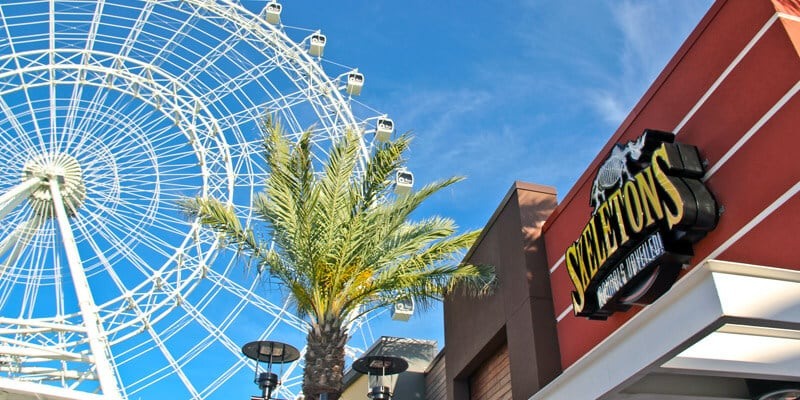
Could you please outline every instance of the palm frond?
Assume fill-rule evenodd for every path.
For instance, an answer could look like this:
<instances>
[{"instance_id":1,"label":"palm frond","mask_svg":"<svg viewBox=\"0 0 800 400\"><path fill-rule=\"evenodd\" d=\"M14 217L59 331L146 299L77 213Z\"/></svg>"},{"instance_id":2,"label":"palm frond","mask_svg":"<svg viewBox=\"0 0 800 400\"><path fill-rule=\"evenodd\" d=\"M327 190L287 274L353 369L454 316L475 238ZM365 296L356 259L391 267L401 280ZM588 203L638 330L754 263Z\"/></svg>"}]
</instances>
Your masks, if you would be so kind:
<instances>
[{"instance_id":1,"label":"palm frond","mask_svg":"<svg viewBox=\"0 0 800 400\"><path fill-rule=\"evenodd\" d=\"M200 223L225 234L226 238L258 263L260 269L285 285L294 297L299 315L309 318L313 325L319 323L341 325L355 309L360 312L390 305L399 298L411 297L423 306L458 288L476 295L488 293L493 286L494 273L491 267L460 264L459 258L478 236L478 231L457 234L458 228L452 220L435 216L414 222L409 217L423 202L439 191L463 179L454 177L431 183L406 196L392 195L393 174L404 164L403 155L411 143L411 134L400 135L396 140L377 146L363 167L359 163L362 139L354 132L348 132L330 149L319 170L315 171L315 158L310 131L303 132L296 140L290 139L277 121L269 117L264 120L264 144L268 173L263 192L255 196L252 206L254 212L265 224L267 231L261 236L271 238L271 243L259 239L253 231L242 227L232 208L212 199L192 199L181 202L181 207L188 213L199 218Z\"/></svg>"}]
</instances>

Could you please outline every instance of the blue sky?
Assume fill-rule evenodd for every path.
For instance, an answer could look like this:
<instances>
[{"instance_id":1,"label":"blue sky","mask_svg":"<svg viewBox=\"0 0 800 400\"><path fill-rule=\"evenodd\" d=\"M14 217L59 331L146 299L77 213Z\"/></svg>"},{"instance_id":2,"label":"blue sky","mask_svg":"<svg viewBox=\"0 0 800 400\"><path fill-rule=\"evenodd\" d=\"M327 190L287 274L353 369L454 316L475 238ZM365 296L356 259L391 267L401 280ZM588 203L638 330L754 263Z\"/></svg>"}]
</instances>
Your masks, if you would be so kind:
<instances>
[{"instance_id":1,"label":"blue sky","mask_svg":"<svg viewBox=\"0 0 800 400\"><path fill-rule=\"evenodd\" d=\"M309 1L285 2L283 23L322 30L329 38L324 57L359 69L367 77L360 101L389 114L400 131L412 130L417 136L409 154L409 166L421 183L452 175L464 175L469 178L428 205L433 212L454 217L463 228L481 228L515 179L555 186L563 196L710 6L710 0L596 1L575 3L528 1L507 2L449 1L363 2L320 4Z\"/></svg>"},{"instance_id":2,"label":"blue sky","mask_svg":"<svg viewBox=\"0 0 800 400\"><path fill-rule=\"evenodd\" d=\"M465 175L467 180L438 194L419 210L419 217L435 214L453 218L464 229L481 229L515 180L554 186L562 198L706 11L711 0L599 0L572 2L521 0L490 3L475 1L375 1L325 2L306 0L284 0L282 20L289 36L298 41L319 28L329 38L324 59L345 65L323 64L340 73L356 66L367 77L360 101L392 117L398 131L414 131L416 138L408 155L408 167L414 172L417 186L454 175ZM91 125L79 136L88 138L85 154L103 155L103 138L127 138L145 131L127 130L128 126L159 131L147 122L149 107L140 107L141 101L110 102L106 105L125 117L117 120L144 121L117 126ZM390 320L386 312L371 324L371 336L391 335L436 340L443 346L442 307L434 307L404 323ZM15 35L41 32L27 43L19 37L17 51L46 43L48 2L3 3L4 15L34 13L11 24ZM68 118L53 118L54 102L40 100L32 107L22 97L48 98L52 92L43 86L6 98L23 121L62 121ZM65 19L76 24L53 24L64 36L63 41L82 46L81 32L89 29L95 2L62 3ZM127 147L120 160L130 167L124 183L137 188L128 196L148 200L152 187L138 184L140 154L128 155ZM174 26L159 15L157 34L140 38L142 58L162 49L156 35L172 36ZM192 326L170 341L176 354L192 352L185 349L208 333L208 327ZM236 343L263 329L264 319L247 315L228 332ZM94 104L93 88L84 92L81 104L72 101L73 85L62 85L59 100L65 105ZM233 386L244 396L255 391L251 383L232 379L214 398L229 398ZM128 232L142 221L136 204L128 205L126 216L133 216L131 225L115 226ZM292 329L290 337L270 337L302 348L305 336ZM103 157L94 157L101 165L88 164L96 174L118 170L111 162L107 167ZM224 314L234 306L230 297L207 310ZM181 195L193 195L195 188L179 179L169 185L173 195L186 186L192 190ZM180 156L195 156L190 149L161 157L180 165ZM255 13L263 8L267 0L240 0ZM121 179L99 174L98 184L87 186L93 190ZM7 151L3 154L19 162L29 155ZM175 378L161 381L154 391L174 385ZM124 28L103 26L102 33L117 34ZM155 116L154 121L173 127L173 120ZM86 116L113 121L104 111ZM102 251L90 248L88 262L96 259ZM123 106L129 104L137 111L129 118ZM199 48L202 37L184 41ZM15 178L2 182L6 187L18 184ZM205 376L218 373L199 365ZM38 20L38 25L27 25L27 20ZM0 34L0 46L9 51ZM98 46L115 47L100 40ZM8 118L0 123L0 132L8 122ZM28 79L40 79L43 75L30 75ZM264 293L274 288L264 284ZM231 349L215 348L221 354ZM137 1L125 6L145 4ZM241 278L250 279L243 270ZM6 86L15 86L12 78Z\"/></svg>"},{"instance_id":3,"label":"blue sky","mask_svg":"<svg viewBox=\"0 0 800 400\"><path fill-rule=\"evenodd\" d=\"M328 37L325 58L357 68L367 77L360 101L389 114L399 131L412 130L416 135L407 163L420 184L452 175L465 175L467 180L441 193L420 211L451 217L464 229L482 228L516 179L556 187L560 199L570 188L709 8L711 0L687 0L549 2L532 0L493 2L466 1L340 2L299 1L284 2L283 24L322 30ZM396 335L438 340L443 345L442 311L438 308L414 316L408 324L384 320L372 325L374 335Z\"/></svg>"}]
</instances>

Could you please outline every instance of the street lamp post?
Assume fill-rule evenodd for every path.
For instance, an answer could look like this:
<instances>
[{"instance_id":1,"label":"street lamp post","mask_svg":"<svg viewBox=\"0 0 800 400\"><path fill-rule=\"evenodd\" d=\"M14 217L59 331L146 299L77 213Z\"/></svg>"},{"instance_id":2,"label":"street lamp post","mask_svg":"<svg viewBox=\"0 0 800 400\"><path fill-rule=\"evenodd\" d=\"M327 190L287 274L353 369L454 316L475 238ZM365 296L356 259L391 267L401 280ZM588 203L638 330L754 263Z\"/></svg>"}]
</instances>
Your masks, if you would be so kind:
<instances>
[{"instance_id":1,"label":"street lamp post","mask_svg":"<svg viewBox=\"0 0 800 400\"><path fill-rule=\"evenodd\" d=\"M272 371L273 365L292 362L298 359L300 355L298 350L294 347L284 343L272 341L255 341L246 344L242 347L242 351L245 356L256 361L255 375L254 381L262 392L260 397L258 396L251 397L251 400L270 400L275 389L281 384L278 375ZM260 364L265 363L266 369L260 372Z\"/></svg>"},{"instance_id":2,"label":"street lamp post","mask_svg":"<svg viewBox=\"0 0 800 400\"><path fill-rule=\"evenodd\" d=\"M400 357L386 356L366 356L355 361L352 366L354 370L368 376L368 381L369 389L367 397L373 400L391 400L396 382L396 375L405 371L408 367L407 361Z\"/></svg>"}]
</instances>

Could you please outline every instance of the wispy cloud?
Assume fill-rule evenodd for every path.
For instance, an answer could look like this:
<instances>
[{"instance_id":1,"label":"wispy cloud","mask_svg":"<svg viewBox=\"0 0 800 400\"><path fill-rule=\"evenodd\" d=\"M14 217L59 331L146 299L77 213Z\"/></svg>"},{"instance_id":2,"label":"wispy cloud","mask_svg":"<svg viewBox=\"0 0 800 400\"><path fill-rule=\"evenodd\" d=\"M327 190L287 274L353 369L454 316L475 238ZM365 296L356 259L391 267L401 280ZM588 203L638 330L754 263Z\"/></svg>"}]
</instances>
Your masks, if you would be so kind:
<instances>
[{"instance_id":1,"label":"wispy cloud","mask_svg":"<svg viewBox=\"0 0 800 400\"><path fill-rule=\"evenodd\" d=\"M447 89L416 89L399 94L400 106L400 111L405 119L409 121L415 121L424 125L425 135L439 137L450 135L464 128L462 124L464 119L469 119L490 103L492 95L488 92L479 89L461 88L451 88Z\"/></svg>"},{"instance_id":2,"label":"wispy cloud","mask_svg":"<svg viewBox=\"0 0 800 400\"><path fill-rule=\"evenodd\" d=\"M497 27L502 34L495 37L470 36L470 40L486 40L481 52L470 53L472 58L466 59L459 54L453 56L456 60L450 74L411 85L393 85L382 101L392 105L390 112L400 130L413 129L417 137L409 155L409 166L420 184L453 175L466 175L468 180L452 189L446 208L452 211L475 209L477 204L495 204L516 179L557 186L562 195L570 187L684 39L685 35L707 8L707 3L695 0L599 2L580 10L553 6L543 2L526 0L523 8L501 8L506 25ZM478 226L488 215L470 215L459 220L463 226ZM702 9L691 14L686 7Z\"/></svg>"},{"instance_id":3,"label":"wispy cloud","mask_svg":"<svg viewBox=\"0 0 800 400\"><path fill-rule=\"evenodd\" d=\"M628 103L629 99L622 97L615 93L613 93L609 90L595 90L588 92L587 99L592 107L599 115L602 119L610 125L614 125L618 124L625 118L631 108Z\"/></svg>"},{"instance_id":4,"label":"wispy cloud","mask_svg":"<svg viewBox=\"0 0 800 400\"><path fill-rule=\"evenodd\" d=\"M700 16L709 6L710 1L684 0L657 0L645 2L626 0L609 3L614 23L620 34L621 44L617 49L616 67L608 71L605 81L607 85L587 89L587 99L594 110L610 125L615 125L621 122L635 103L666 64L686 37L674 33L687 31L699 21L686 16Z\"/></svg>"}]
</instances>

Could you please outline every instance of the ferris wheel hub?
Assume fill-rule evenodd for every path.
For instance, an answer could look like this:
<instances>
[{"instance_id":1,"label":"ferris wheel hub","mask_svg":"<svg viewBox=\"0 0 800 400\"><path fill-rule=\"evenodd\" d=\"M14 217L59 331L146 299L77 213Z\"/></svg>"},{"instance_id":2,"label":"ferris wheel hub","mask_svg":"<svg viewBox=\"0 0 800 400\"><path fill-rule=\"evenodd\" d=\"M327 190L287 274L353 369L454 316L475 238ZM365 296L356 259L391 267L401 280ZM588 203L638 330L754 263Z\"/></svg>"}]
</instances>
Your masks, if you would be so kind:
<instances>
[{"instance_id":1,"label":"ferris wheel hub","mask_svg":"<svg viewBox=\"0 0 800 400\"><path fill-rule=\"evenodd\" d=\"M81 168L78 162L74 157L64 154L45 154L34 157L25 163L23 168L22 181L39 178L42 182L30 195L31 206L37 215L45 217L54 217L55 213L52 194L50 190L50 181L56 178L63 198L64 207L70 215L74 215L82 205L85 199L86 191Z\"/></svg>"}]
</instances>

